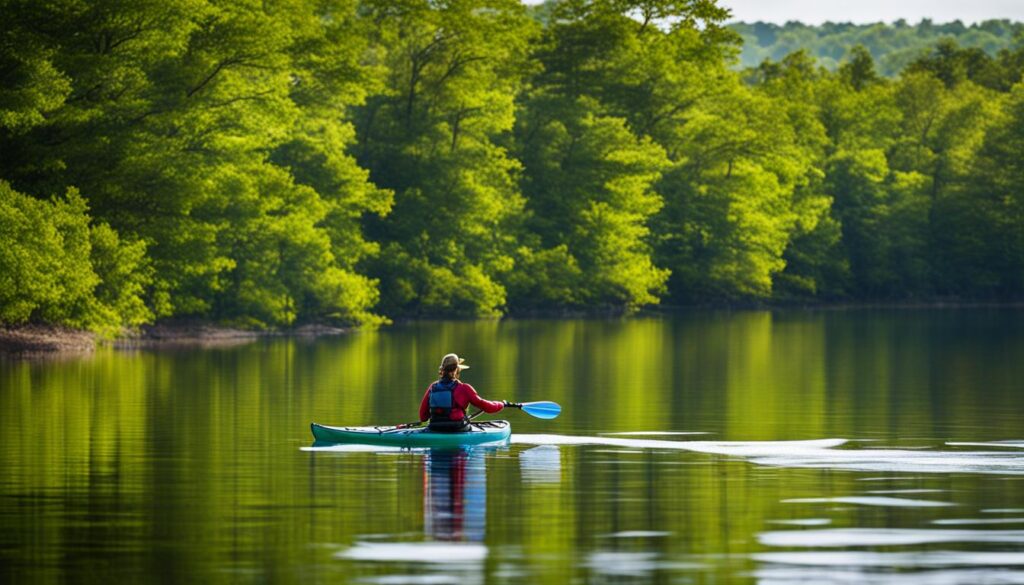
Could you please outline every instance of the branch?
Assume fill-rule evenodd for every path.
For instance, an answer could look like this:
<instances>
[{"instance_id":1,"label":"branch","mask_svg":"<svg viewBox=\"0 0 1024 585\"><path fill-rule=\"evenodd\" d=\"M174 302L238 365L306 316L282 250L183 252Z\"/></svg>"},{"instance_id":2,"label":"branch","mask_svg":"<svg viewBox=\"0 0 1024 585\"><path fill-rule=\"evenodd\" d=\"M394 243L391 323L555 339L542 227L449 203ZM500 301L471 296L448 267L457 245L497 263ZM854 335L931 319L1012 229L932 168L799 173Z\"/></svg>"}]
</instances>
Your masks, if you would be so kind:
<instances>
[{"instance_id":1,"label":"branch","mask_svg":"<svg viewBox=\"0 0 1024 585\"><path fill-rule=\"evenodd\" d=\"M468 57L461 60L457 58L450 63L448 68L443 75L439 78L435 84L435 88L440 88L448 78L455 74L455 72L463 66L474 61L481 61L485 59L484 57Z\"/></svg>"},{"instance_id":2,"label":"branch","mask_svg":"<svg viewBox=\"0 0 1024 585\"><path fill-rule=\"evenodd\" d=\"M191 98L196 93L202 89L208 84L223 70L227 67L241 62L242 60L240 56L220 61L208 75L186 93L186 98Z\"/></svg>"}]
</instances>

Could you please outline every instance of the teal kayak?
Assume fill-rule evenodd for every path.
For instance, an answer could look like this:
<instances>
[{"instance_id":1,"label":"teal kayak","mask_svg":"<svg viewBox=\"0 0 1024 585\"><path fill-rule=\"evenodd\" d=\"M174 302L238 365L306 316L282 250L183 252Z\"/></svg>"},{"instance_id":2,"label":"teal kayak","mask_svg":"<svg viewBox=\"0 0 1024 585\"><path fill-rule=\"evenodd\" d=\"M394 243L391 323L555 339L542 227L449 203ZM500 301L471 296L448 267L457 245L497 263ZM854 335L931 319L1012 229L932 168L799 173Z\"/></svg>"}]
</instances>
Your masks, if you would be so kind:
<instances>
[{"instance_id":1,"label":"teal kayak","mask_svg":"<svg viewBox=\"0 0 1024 585\"><path fill-rule=\"evenodd\" d=\"M436 432L428 430L425 426L409 428L397 427L334 427L311 423L312 434L317 443L350 443L398 447L454 447L508 442L511 432L511 424L503 420L472 422L471 430L463 432Z\"/></svg>"}]
</instances>

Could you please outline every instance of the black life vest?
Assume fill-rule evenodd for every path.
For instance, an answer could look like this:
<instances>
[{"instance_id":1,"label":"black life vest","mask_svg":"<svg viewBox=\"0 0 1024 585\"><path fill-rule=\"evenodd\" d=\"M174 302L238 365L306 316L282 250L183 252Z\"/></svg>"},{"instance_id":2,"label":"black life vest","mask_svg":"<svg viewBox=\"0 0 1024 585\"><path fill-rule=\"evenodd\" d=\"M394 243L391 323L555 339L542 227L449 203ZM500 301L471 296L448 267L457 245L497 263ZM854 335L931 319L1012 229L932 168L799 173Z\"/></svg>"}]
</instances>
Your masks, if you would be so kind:
<instances>
[{"instance_id":1,"label":"black life vest","mask_svg":"<svg viewBox=\"0 0 1024 585\"><path fill-rule=\"evenodd\" d=\"M429 405L430 418L429 427L433 430L454 431L464 429L469 426L465 416L460 420L452 420L451 413L456 407L454 392L459 383L455 378L436 381L430 388Z\"/></svg>"}]
</instances>

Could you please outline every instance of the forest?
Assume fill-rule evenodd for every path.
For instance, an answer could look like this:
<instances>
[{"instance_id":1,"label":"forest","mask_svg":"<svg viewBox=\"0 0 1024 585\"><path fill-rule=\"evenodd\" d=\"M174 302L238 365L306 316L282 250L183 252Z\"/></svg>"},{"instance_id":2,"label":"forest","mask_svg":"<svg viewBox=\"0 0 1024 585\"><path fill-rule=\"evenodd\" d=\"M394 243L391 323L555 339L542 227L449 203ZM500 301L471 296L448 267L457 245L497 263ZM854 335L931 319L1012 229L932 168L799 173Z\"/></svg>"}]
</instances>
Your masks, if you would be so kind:
<instances>
[{"instance_id":1,"label":"forest","mask_svg":"<svg viewBox=\"0 0 1024 585\"><path fill-rule=\"evenodd\" d=\"M799 22L788 22L783 25L761 22L728 24L729 28L741 36L743 44L738 65L745 67L755 67L766 59L780 60L790 53L804 49L832 72L841 64L852 47L863 45L872 55L879 73L887 77L896 77L909 64L941 42L951 40L961 47L982 50L990 56L997 56L1002 50L1012 50L1024 31L1024 23L1005 20L989 20L966 25L959 21L936 23L929 19L924 19L916 24L910 24L901 19L891 24L881 23L863 24L826 22L820 25L810 25Z\"/></svg>"},{"instance_id":2,"label":"forest","mask_svg":"<svg viewBox=\"0 0 1024 585\"><path fill-rule=\"evenodd\" d=\"M830 70L804 49L740 67L741 35L727 26L728 6L711 0L560 0L529 8L516 0L0 0L0 324L50 323L110 334L162 319L187 318L258 328L325 322L368 326L409 317L491 317L540 311L629 312L656 305L1020 299L1024 287L1024 36L993 54L946 38L924 49L889 78L862 44L847 47Z\"/></svg>"}]
</instances>

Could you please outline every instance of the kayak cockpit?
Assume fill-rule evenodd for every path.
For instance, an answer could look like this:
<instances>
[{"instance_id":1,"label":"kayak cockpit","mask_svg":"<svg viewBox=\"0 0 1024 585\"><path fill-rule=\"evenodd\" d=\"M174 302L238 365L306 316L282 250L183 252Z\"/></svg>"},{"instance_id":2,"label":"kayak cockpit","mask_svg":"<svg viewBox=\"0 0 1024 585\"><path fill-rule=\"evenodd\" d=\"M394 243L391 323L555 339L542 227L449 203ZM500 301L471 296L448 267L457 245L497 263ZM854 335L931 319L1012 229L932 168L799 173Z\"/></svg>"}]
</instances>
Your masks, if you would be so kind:
<instances>
[{"instance_id":1,"label":"kayak cockpit","mask_svg":"<svg viewBox=\"0 0 1024 585\"><path fill-rule=\"evenodd\" d=\"M431 431L427 427L381 426L353 427L334 427L311 422L311 431L316 442L333 444L344 443L407 447L450 447L508 442L511 432L511 424L506 420L490 420L471 423L470 430L459 432L443 432Z\"/></svg>"}]
</instances>

